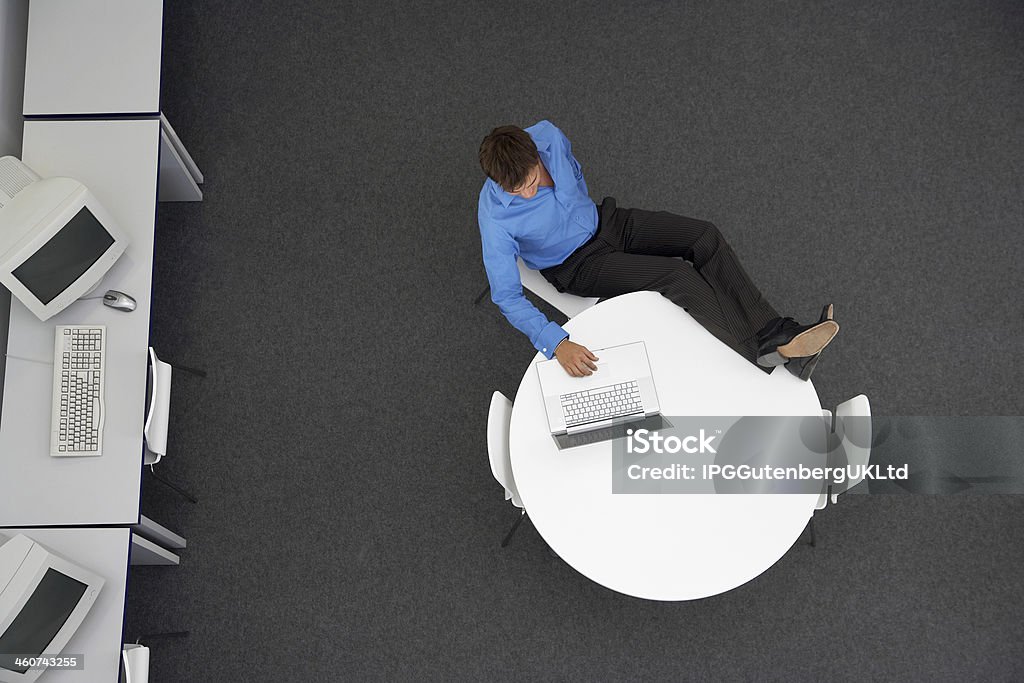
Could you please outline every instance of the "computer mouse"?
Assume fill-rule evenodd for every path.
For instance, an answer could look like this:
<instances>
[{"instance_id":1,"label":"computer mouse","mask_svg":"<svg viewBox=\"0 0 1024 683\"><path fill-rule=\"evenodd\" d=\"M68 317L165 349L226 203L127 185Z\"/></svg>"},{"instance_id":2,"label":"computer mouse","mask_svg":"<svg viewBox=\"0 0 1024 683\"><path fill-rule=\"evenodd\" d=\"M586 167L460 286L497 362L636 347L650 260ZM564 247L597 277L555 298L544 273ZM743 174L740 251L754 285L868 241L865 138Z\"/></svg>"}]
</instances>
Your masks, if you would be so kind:
<instances>
[{"instance_id":1,"label":"computer mouse","mask_svg":"<svg viewBox=\"0 0 1024 683\"><path fill-rule=\"evenodd\" d=\"M135 310L136 306L136 302L134 298L122 292L115 290L108 290L103 297L103 303L107 306L121 311L130 312Z\"/></svg>"}]
</instances>

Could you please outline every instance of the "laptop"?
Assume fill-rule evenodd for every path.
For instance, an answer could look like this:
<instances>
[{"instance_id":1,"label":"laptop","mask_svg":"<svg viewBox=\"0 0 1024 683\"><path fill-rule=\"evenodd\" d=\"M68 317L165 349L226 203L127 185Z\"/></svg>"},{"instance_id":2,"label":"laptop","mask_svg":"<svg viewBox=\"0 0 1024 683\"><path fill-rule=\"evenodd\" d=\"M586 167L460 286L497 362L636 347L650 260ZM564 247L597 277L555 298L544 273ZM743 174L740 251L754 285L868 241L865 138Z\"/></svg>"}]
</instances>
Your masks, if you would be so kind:
<instances>
[{"instance_id":1,"label":"laptop","mask_svg":"<svg viewBox=\"0 0 1024 683\"><path fill-rule=\"evenodd\" d=\"M550 430L561 449L624 437L627 429L660 429L666 424L660 417L660 407L645 344L641 341L592 351L599 359L596 363L598 370L589 377L578 378L568 375L556 359L537 363L538 373Z\"/></svg>"}]
</instances>

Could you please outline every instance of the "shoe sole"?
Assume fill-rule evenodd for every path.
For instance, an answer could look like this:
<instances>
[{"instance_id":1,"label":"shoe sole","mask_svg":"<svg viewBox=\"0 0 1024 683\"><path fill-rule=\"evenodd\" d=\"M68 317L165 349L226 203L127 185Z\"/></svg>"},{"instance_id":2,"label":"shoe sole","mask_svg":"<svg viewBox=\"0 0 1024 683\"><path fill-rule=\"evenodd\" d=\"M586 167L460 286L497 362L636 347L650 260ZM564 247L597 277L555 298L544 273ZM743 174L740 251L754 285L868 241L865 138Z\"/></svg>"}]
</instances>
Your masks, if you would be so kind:
<instances>
[{"instance_id":1,"label":"shoe sole","mask_svg":"<svg viewBox=\"0 0 1024 683\"><path fill-rule=\"evenodd\" d=\"M795 336L790 342L777 348L776 352L787 358L799 358L811 356L818 354L829 344L839 331L839 324L832 320L827 320Z\"/></svg>"}]
</instances>

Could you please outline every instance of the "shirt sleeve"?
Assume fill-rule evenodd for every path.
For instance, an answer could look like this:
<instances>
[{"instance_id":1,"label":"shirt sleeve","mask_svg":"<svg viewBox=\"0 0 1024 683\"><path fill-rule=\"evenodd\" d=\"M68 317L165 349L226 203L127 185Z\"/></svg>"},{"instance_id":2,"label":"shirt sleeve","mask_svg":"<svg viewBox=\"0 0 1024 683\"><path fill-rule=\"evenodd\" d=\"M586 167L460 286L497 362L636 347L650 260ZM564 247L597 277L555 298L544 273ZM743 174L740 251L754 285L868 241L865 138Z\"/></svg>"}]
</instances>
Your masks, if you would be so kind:
<instances>
[{"instance_id":1,"label":"shirt sleeve","mask_svg":"<svg viewBox=\"0 0 1024 683\"><path fill-rule=\"evenodd\" d=\"M561 165L564 163L566 174L571 174L582 194L589 195L589 193L581 166L579 162L574 156L572 152L571 143L565 134L556 126L548 121L545 121L550 130L553 139L559 150L559 154L556 157Z\"/></svg>"},{"instance_id":2,"label":"shirt sleeve","mask_svg":"<svg viewBox=\"0 0 1024 683\"><path fill-rule=\"evenodd\" d=\"M484 263L491 290L491 298L511 324L529 338L534 347L549 359L553 357L555 348L568 334L562 327L550 321L525 297L517 264L518 246L511 236L488 220L482 213L479 217Z\"/></svg>"}]
</instances>

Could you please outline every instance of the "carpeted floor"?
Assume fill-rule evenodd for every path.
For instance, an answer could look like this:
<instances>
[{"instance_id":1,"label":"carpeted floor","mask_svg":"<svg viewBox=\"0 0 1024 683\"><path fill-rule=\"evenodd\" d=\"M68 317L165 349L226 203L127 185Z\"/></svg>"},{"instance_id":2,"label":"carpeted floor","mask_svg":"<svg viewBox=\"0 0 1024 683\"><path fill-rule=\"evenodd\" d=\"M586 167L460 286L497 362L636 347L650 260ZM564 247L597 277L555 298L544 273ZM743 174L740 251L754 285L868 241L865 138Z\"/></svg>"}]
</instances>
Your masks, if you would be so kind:
<instances>
[{"instance_id":1,"label":"carpeted floor","mask_svg":"<svg viewBox=\"0 0 1024 683\"><path fill-rule=\"evenodd\" d=\"M480 139L495 125L551 119L569 135L595 198L613 194L621 205L674 211L715 221L776 308L806 319L831 300L843 329L813 378L824 406L866 392L879 415L1021 415L1024 218L1024 7L1009 0L962 2L517 3L261 2L166 3L163 108L207 177L201 205L161 205L158 222L153 339L162 357L209 370L208 379L175 378L170 452L162 471L200 497L194 507L150 480L142 511L188 536L181 567L132 570L126 636L188 628L187 640L153 641L152 681L510 680L1019 680L1024 677L1024 500L1018 497L851 496L818 515L819 547L797 546L759 579L726 594L692 603L660 604L624 597L593 584L558 559L528 525L504 551L497 544L515 515L488 471L484 431L488 398L496 388L512 396L534 350L490 305L470 305L484 282L475 214L481 174L475 158Z\"/></svg>"}]
</instances>

